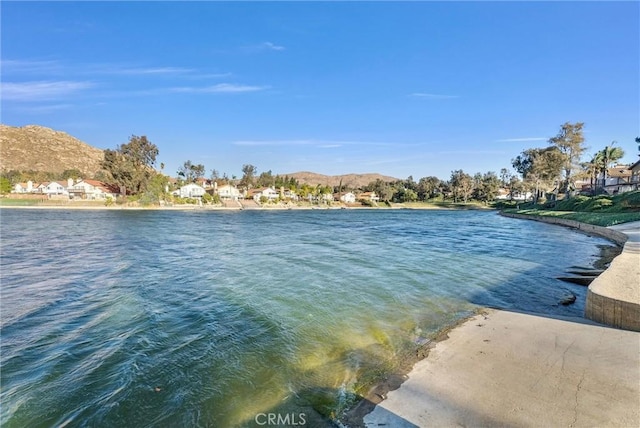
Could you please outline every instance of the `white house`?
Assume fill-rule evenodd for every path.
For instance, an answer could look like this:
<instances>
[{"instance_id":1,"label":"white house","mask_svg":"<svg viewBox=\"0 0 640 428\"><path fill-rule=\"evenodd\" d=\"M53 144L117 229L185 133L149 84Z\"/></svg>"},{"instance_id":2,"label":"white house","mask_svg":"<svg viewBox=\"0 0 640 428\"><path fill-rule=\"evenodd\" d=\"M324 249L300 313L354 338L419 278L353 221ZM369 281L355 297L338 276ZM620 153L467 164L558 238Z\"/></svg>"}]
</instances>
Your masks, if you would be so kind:
<instances>
[{"instance_id":1,"label":"white house","mask_svg":"<svg viewBox=\"0 0 640 428\"><path fill-rule=\"evenodd\" d=\"M217 193L221 199L228 199L237 200L240 196L240 192L238 188L229 184L228 184L217 187Z\"/></svg>"},{"instance_id":2,"label":"white house","mask_svg":"<svg viewBox=\"0 0 640 428\"><path fill-rule=\"evenodd\" d=\"M191 183L181 187L177 190L173 192L174 195L179 196L183 198L201 198L207 191L201 186L194 183Z\"/></svg>"},{"instance_id":3,"label":"white house","mask_svg":"<svg viewBox=\"0 0 640 428\"><path fill-rule=\"evenodd\" d=\"M71 199L105 200L109 198L115 198L119 193L118 189L106 183L95 180L85 179L87 180L79 180L75 185L66 188Z\"/></svg>"},{"instance_id":4,"label":"white house","mask_svg":"<svg viewBox=\"0 0 640 428\"><path fill-rule=\"evenodd\" d=\"M624 165L617 165L607 169L607 175L605 180L604 178L604 190L609 194L616 194L634 190L638 186L633 181L633 171L630 166ZM602 187L603 180L604 176L601 172L596 179L595 187Z\"/></svg>"},{"instance_id":5,"label":"white house","mask_svg":"<svg viewBox=\"0 0 640 428\"><path fill-rule=\"evenodd\" d=\"M356 196L355 194L351 192L346 192L348 193L340 194L335 194L334 200L335 199L345 203L355 203L356 201Z\"/></svg>"},{"instance_id":6,"label":"white house","mask_svg":"<svg viewBox=\"0 0 640 428\"><path fill-rule=\"evenodd\" d=\"M13 191L13 193L32 193L34 190L33 182L30 179L28 182L24 183L19 183L15 184Z\"/></svg>"},{"instance_id":7,"label":"white house","mask_svg":"<svg viewBox=\"0 0 640 428\"><path fill-rule=\"evenodd\" d=\"M365 192L358 195L358 199L367 200L371 201L372 202L378 202L379 200L379 198L375 192Z\"/></svg>"},{"instance_id":8,"label":"white house","mask_svg":"<svg viewBox=\"0 0 640 428\"><path fill-rule=\"evenodd\" d=\"M292 190L288 189L281 189L281 196L285 199L289 199L295 201L297 201L299 198L297 194Z\"/></svg>"},{"instance_id":9,"label":"white house","mask_svg":"<svg viewBox=\"0 0 640 428\"><path fill-rule=\"evenodd\" d=\"M52 181L54 182L48 182L42 183L39 187L38 185L39 192L48 195L69 195L67 188L68 187L66 182Z\"/></svg>"},{"instance_id":10,"label":"white house","mask_svg":"<svg viewBox=\"0 0 640 428\"><path fill-rule=\"evenodd\" d=\"M263 196L267 198L267 200L274 200L278 198L279 196L278 192L274 189L270 187L266 187L268 188L257 189L253 195L253 199L258 203Z\"/></svg>"},{"instance_id":11,"label":"white house","mask_svg":"<svg viewBox=\"0 0 640 428\"><path fill-rule=\"evenodd\" d=\"M533 194L530 192L525 192L515 191L511 192L509 189L503 188L498 189L498 194L495 199L498 200L502 200L525 201L533 199Z\"/></svg>"}]
</instances>

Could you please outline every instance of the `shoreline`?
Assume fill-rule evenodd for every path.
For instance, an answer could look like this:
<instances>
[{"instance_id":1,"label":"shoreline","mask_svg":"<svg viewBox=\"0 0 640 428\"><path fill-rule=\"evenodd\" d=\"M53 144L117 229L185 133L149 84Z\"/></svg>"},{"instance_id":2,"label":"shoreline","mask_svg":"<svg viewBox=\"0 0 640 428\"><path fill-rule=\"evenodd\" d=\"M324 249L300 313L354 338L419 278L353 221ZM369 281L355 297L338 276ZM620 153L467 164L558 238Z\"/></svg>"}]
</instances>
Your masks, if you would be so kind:
<instances>
[{"instance_id":1,"label":"shoreline","mask_svg":"<svg viewBox=\"0 0 640 428\"><path fill-rule=\"evenodd\" d=\"M467 210L490 211L496 209L490 208L486 208L446 206L428 206L428 205L416 207L394 206L389 207L385 206L372 207L364 206L305 206L263 206L246 208L242 207L210 206L181 205L175 206L122 206L114 205L110 206L98 205L75 205L71 204L53 204L49 205L45 204L23 205L0 205L0 209L24 209L47 210L113 210L117 211L124 210L149 211L197 211L201 212L216 211L285 211L308 210L370 210L379 211L424 210L428 211L432 210L461 211Z\"/></svg>"},{"instance_id":2,"label":"shoreline","mask_svg":"<svg viewBox=\"0 0 640 428\"><path fill-rule=\"evenodd\" d=\"M374 385L372 397L366 397L344 417L351 428L384 425L399 427L431 426L504 425L522 426L559 425L588 426L603 424L617 426L640 426L640 410L636 409L640 396L640 369L628 376L629 367L640 367L639 332L613 329L584 317L578 318L563 318L480 307L476 313L444 329L427 347L425 356L417 361L396 387L379 394ZM548 221L521 215L506 215L509 217L541 221L571 228L583 233L601 236L615 243L617 251L611 251L601 248L599 258L592 265L607 266L606 273L616 257L621 255L629 236L616 230L570 221ZM540 397L575 396L575 404L568 400L565 408L559 407L557 401L551 400L541 407L526 400L529 390L520 395L516 391L523 389L518 376L530 374L532 366L538 368L540 377L532 385L542 390ZM559 376L565 375L565 360L567 356L583 361L582 373L558 384L550 380L549 372L558 369L556 362L561 361ZM588 374L595 379L592 389L582 394L598 405L595 412L588 406L579 406L578 395ZM484 371L476 366L481 357L494 371L496 377L486 378ZM594 365L591 356L596 352L609 352L612 358ZM618 392L621 382L627 389L626 402L617 406L608 405L610 401L621 402ZM491 326L492 338L480 339L476 327ZM559 355L557 342L560 337L574 341ZM585 337L578 350L571 350L576 341L574 329ZM465 361L452 369L447 366L449 359ZM555 362L549 367L550 355L555 355ZM505 336L509 329L514 330L515 336ZM619 382L610 382L613 371ZM547 337L555 337L552 349ZM611 343L600 346L605 336ZM469 383L460 387L461 376ZM598 349L585 349L597 342ZM463 336L462 343L450 338ZM447 358L432 353L448 353ZM607 381L604 388L599 388L603 380ZM515 402L510 410L503 408ZM435 388L441 388L443 392L435 393ZM550 419L542 422L541 415ZM477 396L483 398L478 406ZM487 395L492 402L486 404ZM578 378L577 386L572 384ZM537 393L532 398L539 399Z\"/></svg>"},{"instance_id":3,"label":"shoreline","mask_svg":"<svg viewBox=\"0 0 640 428\"><path fill-rule=\"evenodd\" d=\"M416 364L403 384L363 418L360 428L383 425L397 427L438 426L639 426L640 412L637 405L640 394L640 356L638 352L639 333L608 328L585 319L550 317L503 310L488 309L448 331L448 339L436 344L427 357Z\"/></svg>"},{"instance_id":4,"label":"shoreline","mask_svg":"<svg viewBox=\"0 0 640 428\"><path fill-rule=\"evenodd\" d=\"M416 350L415 358L405 361L403 366L407 369L399 372L393 373L370 388L366 396L352 408L347 411L344 417L340 419L341 423L350 428L366 428L372 425L364 424L365 417L375 410L376 406L384 402L390 393L402 388L403 384L409 379L416 366L429 357L431 351L437 347L439 343L449 339L451 332L480 317L486 317L489 313L502 310L496 308L484 307L478 307L469 315L463 317L455 322L444 327L433 335L426 344ZM621 247L613 241L611 246L607 245L598 246L599 250L598 258L593 263L593 267L605 270L610 264L622 251ZM597 324L583 316L579 318L566 318L577 322ZM536 316L532 312L530 316ZM392 424L388 426L396 426Z\"/></svg>"}]
</instances>

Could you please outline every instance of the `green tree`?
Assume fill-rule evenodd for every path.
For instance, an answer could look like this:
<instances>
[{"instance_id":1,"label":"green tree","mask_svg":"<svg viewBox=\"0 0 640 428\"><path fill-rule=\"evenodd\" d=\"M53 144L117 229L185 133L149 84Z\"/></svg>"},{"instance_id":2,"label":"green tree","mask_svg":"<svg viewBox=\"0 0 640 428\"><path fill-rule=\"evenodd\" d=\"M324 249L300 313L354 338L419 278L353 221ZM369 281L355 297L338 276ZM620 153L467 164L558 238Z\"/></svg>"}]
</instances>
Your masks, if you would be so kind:
<instances>
[{"instance_id":1,"label":"green tree","mask_svg":"<svg viewBox=\"0 0 640 428\"><path fill-rule=\"evenodd\" d=\"M75 180L76 180L83 177L83 176L82 172L77 169L68 169L64 171L63 171L61 175L61 179L65 180L71 178Z\"/></svg>"},{"instance_id":2,"label":"green tree","mask_svg":"<svg viewBox=\"0 0 640 428\"><path fill-rule=\"evenodd\" d=\"M554 188L558 190L563 168L566 162L566 157L556 146L551 146L546 148L528 149L512 160L512 164L515 170L521 174L526 187L534 192L536 203L541 191L548 191Z\"/></svg>"},{"instance_id":3,"label":"green tree","mask_svg":"<svg viewBox=\"0 0 640 428\"><path fill-rule=\"evenodd\" d=\"M243 175L240 181L240 187L250 188L254 185L255 177L257 173L257 169L254 165L248 164L244 164L242 167L242 171Z\"/></svg>"},{"instance_id":4,"label":"green tree","mask_svg":"<svg viewBox=\"0 0 640 428\"><path fill-rule=\"evenodd\" d=\"M271 171L270 169L269 171L261 173L256 182L256 186L259 187L275 187L275 184L276 180Z\"/></svg>"},{"instance_id":5,"label":"green tree","mask_svg":"<svg viewBox=\"0 0 640 428\"><path fill-rule=\"evenodd\" d=\"M416 190L418 198L421 202L434 197L441 193L441 188L442 184L441 180L436 177L432 176L428 176L419 179Z\"/></svg>"},{"instance_id":6,"label":"green tree","mask_svg":"<svg viewBox=\"0 0 640 428\"><path fill-rule=\"evenodd\" d=\"M574 170L579 169L579 164L580 158L585 149L583 131L584 123L578 122L574 124L567 122L561 126L560 132L555 137L549 138L549 142L553 147L557 147L564 157L564 161L562 167L564 171L562 190L569 196L570 190L574 186L572 174Z\"/></svg>"},{"instance_id":7,"label":"green tree","mask_svg":"<svg viewBox=\"0 0 640 428\"><path fill-rule=\"evenodd\" d=\"M199 178L203 177L205 173L205 169L204 165L200 164L193 164L190 160L186 160L183 164L177 171L177 175L182 178L185 182L189 183L193 183Z\"/></svg>"},{"instance_id":8,"label":"green tree","mask_svg":"<svg viewBox=\"0 0 640 428\"><path fill-rule=\"evenodd\" d=\"M458 202L459 199L461 199L466 203L469 198L472 194L473 188L473 180L471 176L467 174L462 170L456 170L452 172L451 177L449 182L450 184L454 199L454 203Z\"/></svg>"},{"instance_id":9,"label":"green tree","mask_svg":"<svg viewBox=\"0 0 640 428\"><path fill-rule=\"evenodd\" d=\"M512 174L506 168L502 168L500 171L500 176L501 184L504 188L508 187L510 183L512 178Z\"/></svg>"},{"instance_id":10,"label":"green tree","mask_svg":"<svg viewBox=\"0 0 640 428\"><path fill-rule=\"evenodd\" d=\"M614 147L617 141L613 141L610 145L607 146L596 154L594 159L597 166L602 174L602 188L604 189L608 172L609 167L624 157L624 151L619 147Z\"/></svg>"},{"instance_id":11,"label":"green tree","mask_svg":"<svg viewBox=\"0 0 640 428\"><path fill-rule=\"evenodd\" d=\"M149 180L155 173L153 166L159 153L157 146L149 141L146 136L137 137L139 136L132 135L128 143L120 145L114 150L107 149L104 153L104 159L102 163L103 168L111 175L110 183L119 186L124 194L140 194L145 190Z\"/></svg>"},{"instance_id":12,"label":"green tree","mask_svg":"<svg viewBox=\"0 0 640 428\"><path fill-rule=\"evenodd\" d=\"M0 177L0 194L6 194L11 192L12 188L11 182L8 178L4 177Z\"/></svg>"},{"instance_id":13,"label":"green tree","mask_svg":"<svg viewBox=\"0 0 640 428\"><path fill-rule=\"evenodd\" d=\"M478 178L475 189L473 194L475 199L486 203L495 199L498 194L498 191L501 185L501 181L494 172L488 172L484 174L477 174Z\"/></svg>"},{"instance_id":14,"label":"green tree","mask_svg":"<svg viewBox=\"0 0 640 428\"><path fill-rule=\"evenodd\" d=\"M390 201L392 197L395 192L393 187L389 183L384 181L380 179L376 179L376 180L370 183L364 187L364 190L367 191L375 192L376 194L382 202L386 202Z\"/></svg>"}]
</instances>

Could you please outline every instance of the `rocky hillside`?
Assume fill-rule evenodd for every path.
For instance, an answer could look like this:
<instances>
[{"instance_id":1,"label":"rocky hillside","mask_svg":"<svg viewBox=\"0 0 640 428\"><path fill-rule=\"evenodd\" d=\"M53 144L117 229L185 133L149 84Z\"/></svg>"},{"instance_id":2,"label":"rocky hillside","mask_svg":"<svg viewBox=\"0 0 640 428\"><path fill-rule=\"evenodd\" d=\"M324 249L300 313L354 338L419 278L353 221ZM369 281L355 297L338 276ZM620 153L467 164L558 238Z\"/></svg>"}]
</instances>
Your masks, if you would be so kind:
<instances>
[{"instance_id":1,"label":"rocky hillside","mask_svg":"<svg viewBox=\"0 0 640 428\"><path fill-rule=\"evenodd\" d=\"M19 127L0 125L0 170L7 171L13 170L28 171L28 170L59 173L71 169L77 169L88 176L92 176L101 169L100 164L103 158L103 151L87 144L65 133L41 126L31 125Z\"/></svg>"},{"instance_id":2,"label":"rocky hillside","mask_svg":"<svg viewBox=\"0 0 640 428\"><path fill-rule=\"evenodd\" d=\"M324 185L328 185L334 187L340 185L340 181L342 180L342 185L348 188L356 188L364 186L378 179L387 182L394 182L399 179L396 178L375 173L357 174L348 174L332 176L324 175L311 172L295 172L297 173L281 174L286 176L293 177L301 183L306 183L314 186L319 184Z\"/></svg>"}]
</instances>

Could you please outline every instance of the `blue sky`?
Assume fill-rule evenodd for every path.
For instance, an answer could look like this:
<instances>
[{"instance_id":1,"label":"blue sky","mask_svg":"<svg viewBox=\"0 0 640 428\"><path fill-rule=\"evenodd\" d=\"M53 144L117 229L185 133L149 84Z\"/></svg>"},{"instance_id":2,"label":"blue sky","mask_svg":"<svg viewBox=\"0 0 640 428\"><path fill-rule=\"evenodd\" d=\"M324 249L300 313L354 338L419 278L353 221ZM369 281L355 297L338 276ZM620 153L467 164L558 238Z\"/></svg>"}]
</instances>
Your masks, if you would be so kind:
<instances>
[{"instance_id":1,"label":"blue sky","mask_svg":"<svg viewBox=\"0 0 640 428\"><path fill-rule=\"evenodd\" d=\"M186 159L230 175L240 175L243 163L281 174L304 170L327 174L377 172L401 178L434 175L446 180L455 168L471 173L501 170L525 148L544 147L564 122L584 121L588 153L593 153L614 140L627 152L625 161L636 162L638 153L634 138L640 135L640 7L638 2L405 2L259 2L153 2L43 2L2 2L2 123L14 126L37 124L64 131L98 148L114 148L133 135L145 135L160 148L159 160L171 176Z\"/></svg>"}]
</instances>

